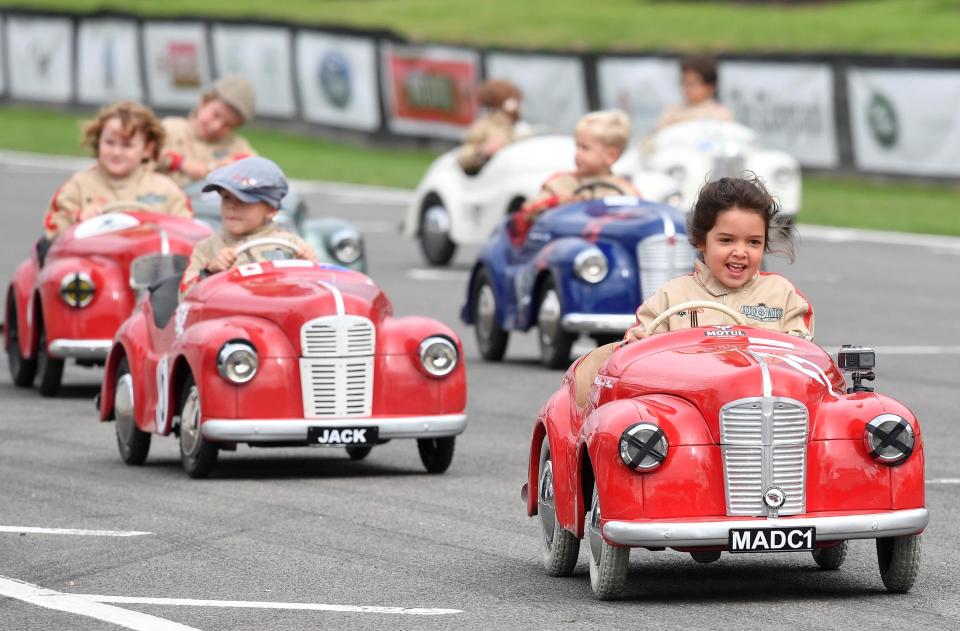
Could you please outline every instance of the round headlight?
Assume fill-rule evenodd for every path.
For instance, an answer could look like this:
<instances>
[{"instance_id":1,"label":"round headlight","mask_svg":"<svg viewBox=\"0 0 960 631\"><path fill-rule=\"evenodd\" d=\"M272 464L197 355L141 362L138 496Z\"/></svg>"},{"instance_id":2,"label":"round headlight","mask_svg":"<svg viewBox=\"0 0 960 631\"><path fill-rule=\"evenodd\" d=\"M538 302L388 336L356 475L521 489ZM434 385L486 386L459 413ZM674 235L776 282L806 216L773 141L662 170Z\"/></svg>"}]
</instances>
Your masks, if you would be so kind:
<instances>
[{"instance_id":1,"label":"round headlight","mask_svg":"<svg viewBox=\"0 0 960 631\"><path fill-rule=\"evenodd\" d=\"M649 471L659 467L666 458L668 449L668 442L661 428L651 423L638 423L626 428L620 437L619 446L620 457L627 466L638 471Z\"/></svg>"},{"instance_id":2,"label":"round headlight","mask_svg":"<svg viewBox=\"0 0 960 631\"><path fill-rule=\"evenodd\" d=\"M910 424L903 418L895 414L882 414L871 421L865 426L864 435L864 445L869 455L882 463L891 465L898 464L906 460L912 453L915 443L915 434Z\"/></svg>"},{"instance_id":3,"label":"round headlight","mask_svg":"<svg viewBox=\"0 0 960 631\"><path fill-rule=\"evenodd\" d=\"M686 177L686 168L682 165L674 165L667 169L666 170L666 174L674 180L678 185L682 185Z\"/></svg>"},{"instance_id":4,"label":"round headlight","mask_svg":"<svg viewBox=\"0 0 960 631\"><path fill-rule=\"evenodd\" d=\"M217 366L222 377L233 383L240 384L248 382L255 376L258 368L258 359L256 351L252 345L247 342L237 341L230 341L223 346L217 356Z\"/></svg>"},{"instance_id":5,"label":"round headlight","mask_svg":"<svg viewBox=\"0 0 960 631\"><path fill-rule=\"evenodd\" d=\"M363 252L362 240L360 236L356 231L349 229L345 229L339 231L332 236L330 241L334 256L338 261L344 264L350 264L355 262L362 256Z\"/></svg>"},{"instance_id":6,"label":"round headlight","mask_svg":"<svg viewBox=\"0 0 960 631\"><path fill-rule=\"evenodd\" d=\"M779 189L785 188L794 182L797 178L795 170L789 167L780 167L775 170L771 178L774 186Z\"/></svg>"},{"instance_id":7,"label":"round headlight","mask_svg":"<svg viewBox=\"0 0 960 631\"><path fill-rule=\"evenodd\" d=\"M458 361L458 352L456 346L448 339L444 337L431 337L426 339L420 344L419 351L420 360L425 370L431 375L439 377L448 375L456 368Z\"/></svg>"},{"instance_id":8,"label":"round headlight","mask_svg":"<svg viewBox=\"0 0 960 631\"><path fill-rule=\"evenodd\" d=\"M72 307L81 308L89 305L93 299L95 292L95 286L90 276L85 273L73 273L65 276L62 280L60 288L60 295L66 304Z\"/></svg>"},{"instance_id":9,"label":"round headlight","mask_svg":"<svg viewBox=\"0 0 960 631\"><path fill-rule=\"evenodd\" d=\"M577 276L583 280L590 283L599 283L605 278L608 272L608 265L607 258L599 248L595 247L588 247L577 254L573 261L574 270Z\"/></svg>"}]
</instances>

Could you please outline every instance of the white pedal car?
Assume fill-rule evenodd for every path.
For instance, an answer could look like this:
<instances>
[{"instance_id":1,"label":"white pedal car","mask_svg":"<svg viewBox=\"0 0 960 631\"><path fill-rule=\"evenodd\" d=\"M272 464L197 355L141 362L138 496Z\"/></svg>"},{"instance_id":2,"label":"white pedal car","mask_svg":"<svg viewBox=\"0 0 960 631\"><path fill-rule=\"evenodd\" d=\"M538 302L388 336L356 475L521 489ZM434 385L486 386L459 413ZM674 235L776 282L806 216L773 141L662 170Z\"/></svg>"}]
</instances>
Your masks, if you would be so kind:
<instances>
[{"instance_id":1,"label":"white pedal car","mask_svg":"<svg viewBox=\"0 0 960 631\"><path fill-rule=\"evenodd\" d=\"M458 149L451 150L435 160L416 189L404 223L404 234L419 241L426 260L433 265L447 265L453 257L459 244L484 244L504 216L519 209L525 201L538 193L544 181L554 173L574 170L575 143L573 137L557 135L539 135L516 141L497 152L477 175L467 176L457 162ZM614 167L614 172L629 177L645 200L675 204L681 199L677 186L669 176L636 168L635 159L631 162L620 161Z\"/></svg>"}]
</instances>

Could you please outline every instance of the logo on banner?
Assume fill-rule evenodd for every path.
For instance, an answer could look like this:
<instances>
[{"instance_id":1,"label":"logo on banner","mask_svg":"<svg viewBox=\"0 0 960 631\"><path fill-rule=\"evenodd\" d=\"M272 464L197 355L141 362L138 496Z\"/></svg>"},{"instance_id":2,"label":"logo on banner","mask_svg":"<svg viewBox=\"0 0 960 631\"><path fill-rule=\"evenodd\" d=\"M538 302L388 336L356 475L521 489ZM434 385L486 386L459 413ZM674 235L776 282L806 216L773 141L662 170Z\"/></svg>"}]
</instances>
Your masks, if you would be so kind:
<instances>
[{"instance_id":1,"label":"logo on banner","mask_svg":"<svg viewBox=\"0 0 960 631\"><path fill-rule=\"evenodd\" d=\"M890 148L896 145L899 137L899 124L896 110L892 102L883 94L874 92L867 106L867 121L872 134L879 145L885 148Z\"/></svg>"},{"instance_id":2,"label":"logo on banner","mask_svg":"<svg viewBox=\"0 0 960 631\"><path fill-rule=\"evenodd\" d=\"M199 62L199 53L197 43L189 41L168 41L166 55L167 69L170 75L172 85L177 88L199 88L201 84Z\"/></svg>"},{"instance_id":3,"label":"logo on banner","mask_svg":"<svg viewBox=\"0 0 960 631\"><path fill-rule=\"evenodd\" d=\"M476 111L473 95L473 88L476 81L476 65L470 62L446 61L419 58L391 57L389 61L392 73L395 105L395 113L398 117L426 121L448 123L465 126L474 120Z\"/></svg>"},{"instance_id":4,"label":"logo on banner","mask_svg":"<svg viewBox=\"0 0 960 631\"><path fill-rule=\"evenodd\" d=\"M34 61L38 72L38 79L47 79L54 58L59 49L59 40L55 40L51 42L42 42L34 40L29 45L30 54Z\"/></svg>"},{"instance_id":5,"label":"logo on banner","mask_svg":"<svg viewBox=\"0 0 960 631\"><path fill-rule=\"evenodd\" d=\"M765 135L785 135L791 138L806 136L816 137L823 133L825 117L818 103L810 101L804 103L792 98L779 100L761 88L753 93L734 88L730 95L730 104L739 122Z\"/></svg>"},{"instance_id":6,"label":"logo on banner","mask_svg":"<svg viewBox=\"0 0 960 631\"><path fill-rule=\"evenodd\" d=\"M321 60L318 73L321 89L328 102L339 109L345 109L350 103L352 97L351 74L348 60L338 51L334 50L328 52Z\"/></svg>"}]
</instances>

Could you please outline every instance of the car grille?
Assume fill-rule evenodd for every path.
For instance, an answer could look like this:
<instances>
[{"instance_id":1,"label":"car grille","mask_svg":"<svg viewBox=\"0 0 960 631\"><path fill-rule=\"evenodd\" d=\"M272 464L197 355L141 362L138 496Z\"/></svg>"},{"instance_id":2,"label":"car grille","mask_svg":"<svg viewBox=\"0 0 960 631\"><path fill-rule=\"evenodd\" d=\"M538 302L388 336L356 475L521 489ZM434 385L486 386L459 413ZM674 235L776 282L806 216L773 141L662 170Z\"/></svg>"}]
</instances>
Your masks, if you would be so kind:
<instances>
[{"instance_id":1,"label":"car grille","mask_svg":"<svg viewBox=\"0 0 960 631\"><path fill-rule=\"evenodd\" d=\"M680 234L671 237L661 234L649 237L641 241L637 247L637 256L639 267L640 289L642 299L646 300L662 285L673 278L692 271L697 251L688 243L686 235Z\"/></svg>"},{"instance_id":2,"label":"car grille","mask_svg":"<svg viewBox=\"0 0 960 631\"><path fill-rule=\"evenodd\" d=\"M369 416L372 412L373 365L375 346L375 331L371 321L363 317L345 315L321 317L305 323L301 329L301 352L300 365L302 393L305 417L310 418Z\"/></svg>"},{"instance_id":3,"label":"car grille","mask_svg":"<svg viewBox=\"0 0 960 631\"><path fill-rule=\"evenodd\" d=\"M168 277L182 275L188 264L189 260L187 256L172 254L151 254L138 257L131 263L129 278L131 287L137 291L145 290L158 281Z\"/></svg>"},{"instance_id":4,"label":"car grille","mask_svg":"<svg viewBox=\"0 0 960 631\"><path fill-rule=\"evenodd\" d=\"M742 177L746 167L746 160L743 154L716 156L713 161L713 167L709 175L710 182L726 177L732 177L737 178Z\"/></svg>"},{"instance_id":5,"label":"car grille","mask_svg":"<svg viewBox=\"0 0 960 631\"><path fill-rule=\"evenodd\" d=\"M805 472L808 425L808 411L803 404L795 400L777 397L743 399L729 403L721 408L720 419L721 445L725 473L727 514L734 516L762 516L768 513L761 497L764 489L772 485L782 488L786 496L786 503L778 511L781 516L805 512Z\"/></svg>"}]
</instances>

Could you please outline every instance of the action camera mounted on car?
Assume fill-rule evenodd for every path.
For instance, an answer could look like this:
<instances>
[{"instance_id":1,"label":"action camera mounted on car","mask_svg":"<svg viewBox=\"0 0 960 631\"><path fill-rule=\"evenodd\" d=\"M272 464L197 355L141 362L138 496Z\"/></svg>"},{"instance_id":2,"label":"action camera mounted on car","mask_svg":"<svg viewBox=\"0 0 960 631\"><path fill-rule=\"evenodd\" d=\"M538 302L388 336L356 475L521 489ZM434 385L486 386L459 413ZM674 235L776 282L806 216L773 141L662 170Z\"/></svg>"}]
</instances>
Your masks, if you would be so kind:
<instances>
[{"instance_id":1,"label":"action camera mounted on car","mask_svg":"<svg viewBox=\"0 0 960 631\"><path fill-rule=\"evenodd\" d=\"M871 348L849 345L843 345L838 353L837 364L842 371L851 375L853 387L848 389L847 393L860 392L872 392L873 388L863 386L862 381L872 381L876 378L873 369L875 365L875 351Z\"/></svg>"}]
</instances>

